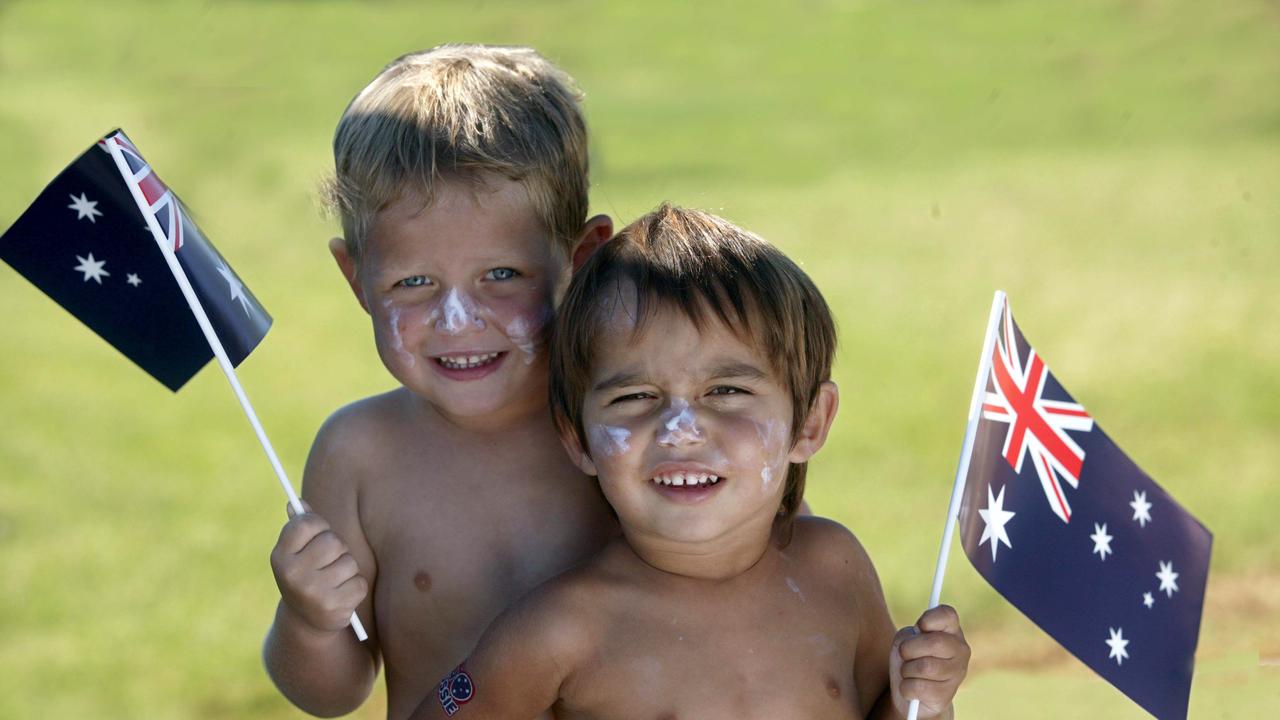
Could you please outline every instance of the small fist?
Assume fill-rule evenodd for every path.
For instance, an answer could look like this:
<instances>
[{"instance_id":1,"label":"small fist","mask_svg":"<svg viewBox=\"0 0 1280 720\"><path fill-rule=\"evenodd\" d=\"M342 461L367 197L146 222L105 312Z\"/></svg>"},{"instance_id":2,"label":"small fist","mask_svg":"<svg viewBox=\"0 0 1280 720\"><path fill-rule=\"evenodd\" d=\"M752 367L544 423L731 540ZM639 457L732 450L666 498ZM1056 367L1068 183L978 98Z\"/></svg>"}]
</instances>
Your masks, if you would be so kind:
<instances>
[{"instance_id":1,"label":"small fist","mask_svg":"<svg viewBox=\"0 0 1280 720\"><path fill-rule=\"evenodd\" d=\"M890 652L890 684L895 707L902 716L907 716L910 701L917 698L920 702L918 718L949 716L948 710L961 682L967 673L970 649L964 638L956 611L951 606L941 605L925 612L914 626L903 628L896 633Z\"/></svg>"},{"instance_id":2,"label":"small fist","mask_svg":"<svg viewBox=\"0 0 1280 720\"><path fill-rule=\"evenodd\" d=\"M305 513L295 515L289 508L290 518L282 530L270 557L273 572L285 606L306 624L317 631L338 632L349 624L351 614L368 593L368 583L359 573L358 564L344 543L325 520L304 503Z\"/></svg>"}]
</instances>

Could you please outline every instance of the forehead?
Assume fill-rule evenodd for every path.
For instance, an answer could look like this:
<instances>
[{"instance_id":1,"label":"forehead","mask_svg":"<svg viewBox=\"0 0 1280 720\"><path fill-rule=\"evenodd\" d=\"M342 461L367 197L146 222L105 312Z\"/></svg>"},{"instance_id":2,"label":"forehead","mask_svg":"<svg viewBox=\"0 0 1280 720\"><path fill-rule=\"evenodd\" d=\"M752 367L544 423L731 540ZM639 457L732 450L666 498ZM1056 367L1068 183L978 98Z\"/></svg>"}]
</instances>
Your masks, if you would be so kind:
<instances>
[{"instance_id":1,"label":"forehead","mask_svg":"<svg viewBox=\"0 0 1280 720\"><path fill-rule=\"evenodd\" d=\"M751 365L773 378L773 368L750 334L725 322L709 307L703 307L699 324L677 305L651 298L642 318L638 293L631 283L618 283L599 297L595 325L592 376L596 379L623 369L657 371L664 375L695 374L730 364Z\"/></svg>"},{"instance_id":2,"label":"forehead","mask_svg":"<svg viewBox=\"0 0 1280 720\"><path fill-rule=\"evenodd\" d=\"M548 230L543 225L523 185L505 178L487 177L479 180L449 179L438 182L430 199L417 189L407 189L395 200L375 215L366 240L365 257L374 262L411 256L421 256L443 261L453 258L498 256L516 254L521 256L550 257L561 255Z\"/></svg>"}]
</instances>

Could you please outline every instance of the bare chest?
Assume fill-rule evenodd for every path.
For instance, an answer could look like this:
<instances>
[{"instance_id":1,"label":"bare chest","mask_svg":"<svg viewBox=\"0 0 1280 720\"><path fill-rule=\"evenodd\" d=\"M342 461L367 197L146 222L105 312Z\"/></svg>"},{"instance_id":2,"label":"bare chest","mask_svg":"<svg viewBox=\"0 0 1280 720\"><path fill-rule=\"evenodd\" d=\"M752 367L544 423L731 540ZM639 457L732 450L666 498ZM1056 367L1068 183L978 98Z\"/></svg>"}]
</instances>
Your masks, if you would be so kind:
<instances>
[{"instance_id":1,"label":"bare chest","mask_svg":"<svg viewBox=\"0 0 1280 720\"><path fill-rule=\"evenodd\" d=\"M776 718L850 718L866 716L865 699L858 698L853 675L853 651L857 638L851 622L832 615L833 606L788 592L761 606L682 608L674 605L619 624L608 634L597 659L575 677L556 713L558 718L649 718L656 720L683 718L723 719Z\"/></svg>"},{"instance_id":2,"label":"bare chest","mask_svg":"<svg viewBox=\"0 0 1280 720\"><path fill-rule=\"evenodd\" d=\"M537 585L594 553L609 536L612 522L590 481L575 472L556 478L565 487L561 493L546 491L546 478L535 476L531 470L481 469L482 463L439 462L422 468L422 476L399 483L393 498L367 510L379 517L366 525L382 529L368 537L379 568L374 587L374 608L386 670L389 698L393 704L401 695L418 699L469 653L484 630L502 610Z\"/></svg>"}]
</instances>

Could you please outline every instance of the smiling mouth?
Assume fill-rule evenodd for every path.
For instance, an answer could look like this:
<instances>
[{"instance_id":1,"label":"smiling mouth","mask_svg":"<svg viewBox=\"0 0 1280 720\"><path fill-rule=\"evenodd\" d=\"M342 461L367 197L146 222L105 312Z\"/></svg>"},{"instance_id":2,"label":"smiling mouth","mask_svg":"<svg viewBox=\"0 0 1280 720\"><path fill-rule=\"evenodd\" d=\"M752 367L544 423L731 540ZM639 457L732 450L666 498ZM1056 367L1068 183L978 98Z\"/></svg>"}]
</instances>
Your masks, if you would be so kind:
<instances>
[{"instance_id":1,"label":"smiling mouth","mask_svg":"<svg viewBox=\"0 0 1280 720\"><path fill-rule=\"evenodd\" d=\"M654 484L666 486L687 487L707 487L717 483L722 479L717 475L702 473L668 473L655 476L650 479Z\"/></svg>"},{"instance_id":2,"label":"smiling mouth","mask_svg":"<svg viewBox=\"0 0 1280 720\"><path fill-rule=\"evenodd\" d=\"M466 370L484 367L493 363L504 353L501 352L493 352L469 355L439 356L432 359L444 368L452 370Z\"/></svg>"}]
</instances>

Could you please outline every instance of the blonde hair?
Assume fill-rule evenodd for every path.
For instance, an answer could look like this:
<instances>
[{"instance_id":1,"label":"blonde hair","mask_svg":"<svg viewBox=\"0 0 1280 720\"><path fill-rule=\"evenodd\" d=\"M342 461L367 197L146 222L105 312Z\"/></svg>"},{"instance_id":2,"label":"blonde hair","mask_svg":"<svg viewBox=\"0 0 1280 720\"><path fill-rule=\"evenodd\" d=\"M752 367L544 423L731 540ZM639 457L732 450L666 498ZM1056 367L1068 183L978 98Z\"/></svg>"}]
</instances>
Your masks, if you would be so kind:
<instances>
[{"instance_id":1,"label":"blonde hair","mask_svg":"<svg viewBox=\"0 0 1280 720\"><path fill-rule=\"evenodd\" d=\"M823 382L829 380L836 347L835 324L824 298L803 270L767 241L715 215L665 204L627 226L595 252L573 278L558 313L550 346L552 415L560 428L575 433L584 450L588 445L583 419L584 399L590 386L598 343L613 306L600 299L615 296L622 287L633 286L637 294L635 333L640 333L659 308L681 311L699 330L715 320L723 323L767 359L792 400L791 443L795 443ZM793 463L789 467L779 513L780 532L785 544L789 536L791 524L803 498L807 463Z\"/></svg>"},{"instance_id":2,"label":"blonde hair","mask_svg":"<svg viewBox=\"0 0 1280 720\"><path fill-rule=\"evenodd\" d=\"M417 190L429 205L441 181L456 180L482 185L488 177L503 177L523 184L532 206L554 242L569 250L585 221L587 212L588 160L586 126L579 107L581 96L571 78L531 48L448 44L402 56L389 64L351 101L338 124L333 141L335 173L324 189L328 203L340 218L348 251L357 260L361 257L373 217L409 190Z\"/></svg>"}]
</instances>

